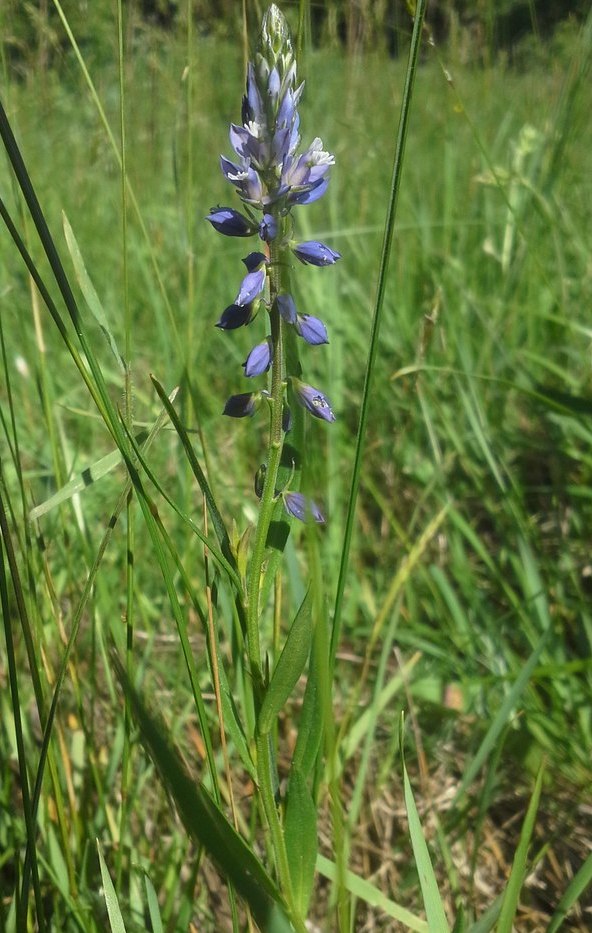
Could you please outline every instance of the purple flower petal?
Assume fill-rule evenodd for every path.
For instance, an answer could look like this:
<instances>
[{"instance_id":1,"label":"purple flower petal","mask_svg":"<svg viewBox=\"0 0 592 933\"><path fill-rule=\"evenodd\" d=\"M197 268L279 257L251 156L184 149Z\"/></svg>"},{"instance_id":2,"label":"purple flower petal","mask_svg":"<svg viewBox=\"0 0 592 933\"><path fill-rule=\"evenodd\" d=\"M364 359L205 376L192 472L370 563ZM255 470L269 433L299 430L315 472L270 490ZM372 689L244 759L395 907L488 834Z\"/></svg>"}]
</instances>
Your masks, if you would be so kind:
<instances>
[{"instance_id":1,"label":"purple flower petal","mask_svg":"<svg viewBox=\"0 0 592 933\"><path fill-rule=\"evenodd\" d=\"M224 330L231 330L236 329L251 322L254 317L254 312L253 303L243 305L232 304L225 309L215 326Z\"/></svg>"},{"instance_id":2,"label":"purple flower petal","mask_svg":"<svg viewBox=\"0 0 592 933\"><path fill-rule=\"evenodd\" d=\"M288 324L295 324L297 320L297 316L296 307L293 299L290 294L279 294L276 299L276 305L283 320Z\"/></svg>"},{"instance_id":3,"label":"purple flower petal","mask_svg":"<svg viewBox=\"0 0 592 933\"><path fill-rule=\"evenodd\" d=\"M278 228L278 224L276 218L271 214L265 213L259 227L259 235L262 240L269 243L277 236Z\"/></svg>"},{"instance_id":4,"label":"purple flower petal","mask_svg":"<svg viewBox=\"0 0 592 933\"><path fill-rule=\"evenodd\" d=\"M253 301L263 290L265 285L266 275L265 269L261 269L256 271L250 272L243 279L237 296L234 304L243 306Z\"/></svg>"},{"instance_id":5,"label":"purple flower petal","mask_svg":"<svg viewBox=\"0 0 592 933\"><path fill-rule=\"evenodd\" d=\"M217 231L227 236L243 237L250 236L257 230L256 226L252 224L249 219L239 212L231 208L225 207L219 207L213 209L205 219L210 222Z\"/></svg>"},{"instance_id":6,"label":"purple flower petal","mask_svg":"<svg viewBox=\"0 0 592 933\"><path fill-rule=\"evenodd\" d=\"M311 264L317 266L325 266L333 264L342 257L340 254L321 242L315 241L307 241L293 247L293 251L299 260L305 264Z\"/></svg>"},{"instance_id":7,"label":"purple flower petal","mask_svg":"<svg viewBox=\"0 0 592 933\"><path fill-rule=\"evenodd\" d=\"M302 522L306 522L312 519L318 523L324 523L325 519L318 506L314 502L298 492L284 492L282 496L285 508L288 513Z\"/></svg>"},{"instance_id":8,"label":"purple flower petal","mask_svg":"<svg viewBox=\"0 0 592 933\"><path fill-rule=\"evenodd\" d=\"M312 184L313 185L302 190L291 191L287 198L287 202L292 205L304 205L312 203L320 199L325 193L328 186L329 180L325 178L321 178Z\"/></svg>"},{"instance_id":9,"label":"purple flower petal","mask_svg":"<svg viewBox=\"0 0 592 933\"><path fill-rule=\"evenodd\" d=\"M223 414L235 418L240 418L254 415L260 397L260 393L242 393L230 397L227 401L224 409Z\"/></svg>"},{"instance_id":10,"label":"purple flower petal","mask_svg":"<svg viewBox=\"0 0 592 933\"><path fill-rule=\"evenodd\" d=\"M313 416L330 423L336 420L330 404L326 396L319 390L309 385L303 383L296 378L292 378L291 382L297 399Z\"/></svg>"},{"instance_id":11,"label":"purple flower petal","mask_svg":"<svg viewBox=\"0 0 592 933\"><path fill-rule=\"evenodd\" d=\"M245 265L249 273L257 270L262 264L267 262L267 258L265 254L261 252L252 252L242 259L242 261Z\"/></svg>"},{"instance_id":12,"label":"purple flower petal","mask_svg":"<svg viewBox=\"0 0 592 933\"><path fill-rule=\"evenodd\" d=\"M328 336L326 328L323 322L314 316L304 314L297 316L296 327L296 331L305 341L311 345L319 345L328 343Z\"/></svg>"},{"instance_id":13,"label":"purple flower petal","mask_svg":"<svg viewBox=\"0 0 592 933\"><path fill-rule=\"evenodd\" d=\"M243 365L246 377L253 377L261 375L269 370L272 360L272 345L271 338L267 337L263 342L257 345L252 349Z\"/></svg>"}]
</instances>

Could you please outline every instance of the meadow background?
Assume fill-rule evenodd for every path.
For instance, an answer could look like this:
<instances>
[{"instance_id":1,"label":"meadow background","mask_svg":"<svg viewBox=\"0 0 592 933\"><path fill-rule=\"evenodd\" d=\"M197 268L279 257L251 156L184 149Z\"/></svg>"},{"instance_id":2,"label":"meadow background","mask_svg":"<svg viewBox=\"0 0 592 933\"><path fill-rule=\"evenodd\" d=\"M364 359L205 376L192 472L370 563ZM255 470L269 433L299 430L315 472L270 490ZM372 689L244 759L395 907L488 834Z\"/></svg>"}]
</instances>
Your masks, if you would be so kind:
<instances>
[{"instance_id":1,"label":"meadow background","mask_svg":"<svg viewBox=\"0 0 592 933\"><path fill-rule=\"evenodd\" d=\"M332 703L340 773L341 817L331 814L323 771L319 771L319 852L330 860L340 844L354 873L420 917L424 909L407 827L399 733L401 710L406 714L406 761L449 921L481 919L505 888L540 767L543 785L515 922L516 931L558 930L553 914L575 875L581 882L563 930L587 930L592 922L591 663L592 390L591 367L592 236L590 82L592 23L586 4L434 4L417 77L369 419ZM213 205L235 203L217 161L228 150L228 123L239 119L247 43L263 8L251 3L128 3L124 6L122 84L119 77L117 8L107 3L24 3L4 0L1 12L2 100L69 277L77 279L61 225L67 216L115 342L132 365L134 430L152 425L160 409L150 373L169 391L181 386L175 404L226 519L242 533L255 518L252 476L260 463L263 421L231 422L220 415L227 396L246 389L239 369L253 338L241 331L229 336L212 326L233 297L242 243L218 238L203 219ZM133 507L133 601L128 593L130 536L125 519L116 526L83 614L59 701L52 741L53 755L41 795L37 846L43 906L49 930L107 930L96 839L111 873L128 930L156 929L149 893L157 897L165 930L231 930L226 890L204 855L187 839L125 710L108 651L112 641L132 659L135 682L163 718L191 773L201 774L205 753L171 607L140 512ZM34 779L41 744L40 706L47 708L84 584L126 477L121 465L30 524L28 512L113 450L113 443L5 228L0 236L3 600L5 635L0 652L0 929L12 929L26 838L14 708L19 707L29 778ZM327 322L331 342L308 363L309 380L326 388L339 420L311 429L310 482L329 519L318 540L296 531L285 549L285 601L297 603L311 577L330 615L338 571L411 21L403 4L281 4L299 39L299 72L307 81L301 108L303 139L319 135L337 158L326 198L298 216L301 239L324 239L344 255L338 267L296 275L296 301ZM180 514L203 526L203 498L174 431L165 428L150 448L149 465L180 512L160 500L161 519L201 600L211 579L202 544ZM1 195L57 304L60 299L6 158L0 161ZM99 324L78 292L85 331L97 355L114 404L126 407L124 380ZM203 657L207 635L178 575L181 607L215 735L216 710ZM359 891L348 906L351 930L408 929ZM279 774L298 733L302 683L278 722ZM337 930L330 884L319 868L311 916L320 929ZM249 776L235 762L232 782L248 835ZM227 596L220 594L221 657L235 659ZM122 86L127 190L120 178Z\"/></svg>"}]
</instances>

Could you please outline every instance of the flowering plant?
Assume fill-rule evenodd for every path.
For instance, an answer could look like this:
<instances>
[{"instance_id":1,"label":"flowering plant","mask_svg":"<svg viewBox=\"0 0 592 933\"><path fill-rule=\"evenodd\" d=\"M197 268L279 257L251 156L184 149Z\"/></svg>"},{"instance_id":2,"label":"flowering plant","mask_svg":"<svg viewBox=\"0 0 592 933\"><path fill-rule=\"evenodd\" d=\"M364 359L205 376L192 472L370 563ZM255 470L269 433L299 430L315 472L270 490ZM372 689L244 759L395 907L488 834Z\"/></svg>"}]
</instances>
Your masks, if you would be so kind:
<instances>
[{"instance_id":1,"label":"flowering plant","mask_svg":"<svg viewBox=\"0 0 592 933\"><path fill-rule=\"evenodd\" d=\"M270 505L280 495L288 514L302 520L325 521L319 506L305 499L299 492L276 488L284 438L291 426L290 401L295 401L315 417L330 423L336 419L329 401L321 391L303 382L295 335L314 347L328 342L327 328L318 317L298 311L290 289L290 256L305 264L324 266L335 264L341 254L319 241L295 242L292 209L315 202L326 192L334 159L317 136L303 152L300 148L298 105L304 84L297 85L297 70L287 23L278 8L273 4L263 18L260 46L254 61L248 67L241 125L230 124L230 141L235 153L234 161L221 156L221 172L234 186L244 206L244 213L226 205L213 208L207 218L220 234L235 237L259 236L262 249L251 252L243 261L247 270L233 303L224 310L216 326L229 331L251 323L263 308L268 334L249 353L243 365L246 378L255 378L271 371L268 387L229 397L223 412L232 417L252 416L264 400L270 408L269 454L261 496L264 528Z\"/></svg>"}]
</instances>

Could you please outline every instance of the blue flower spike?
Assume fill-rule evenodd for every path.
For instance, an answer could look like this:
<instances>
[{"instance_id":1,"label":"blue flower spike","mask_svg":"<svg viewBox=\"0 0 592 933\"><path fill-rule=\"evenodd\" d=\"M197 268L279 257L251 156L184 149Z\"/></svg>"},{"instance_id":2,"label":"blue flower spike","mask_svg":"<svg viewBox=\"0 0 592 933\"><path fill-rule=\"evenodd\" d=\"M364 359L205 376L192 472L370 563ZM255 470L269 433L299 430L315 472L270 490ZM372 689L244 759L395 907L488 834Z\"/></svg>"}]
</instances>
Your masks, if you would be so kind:
<instances>
[{"instance_id":1,"label":"blue flower spike","mask_svg":"<svg viewBox=\"0 0 592 933\"><path fill-rule=\"evenodd\" d=\"M336 420L329 400L322 391L299 379L302 369L296 335L312 347L328 343L327 327L318 317L298 312L291 290L292 255L305 266L332 266L341 258L340 253L318 240L299 241L293 233L296 213L318 201L326 193L335 159L318 136L308 143L301 140L299 106L305 84L297 80L297 66L287 21L274 3L263 16L257 52L247 67L245 92L242 101L240 121L229 127L230 157L220 156L221 173L235 190L244 207L240 210L225 206L213 207L206 219L217 232L228 237L258 237L259 247L242 260L247 269L233 302L222 312L216 326L223 331L233 331L252 323L261 308L265 308L266 336L250 350L242 368L247 378L269 375L261 391L230 396L223 413L239 419L253 415L263 397L268 400L270 452L283 444L292 423L291 405L294 399L314 417L330 424ZM301 521L325 522L318 505L299 492L277 491L277 476L270 476L263 495L262 471L258 473L255 492L262 497L262 517L271 507L272 499L281 496L286 512ZM270 455L266 468L275 462Z\"/></svg>"}]
</instances>

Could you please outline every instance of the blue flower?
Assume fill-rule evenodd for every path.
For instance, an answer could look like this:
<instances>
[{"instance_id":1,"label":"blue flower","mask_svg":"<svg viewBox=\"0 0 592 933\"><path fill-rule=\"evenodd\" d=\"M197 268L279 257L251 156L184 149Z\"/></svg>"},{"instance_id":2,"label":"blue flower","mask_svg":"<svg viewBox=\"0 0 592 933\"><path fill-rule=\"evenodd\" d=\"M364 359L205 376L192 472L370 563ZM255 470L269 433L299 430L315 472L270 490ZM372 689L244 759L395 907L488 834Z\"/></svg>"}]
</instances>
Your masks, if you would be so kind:
<instances>
[{"instance_id":1,"label":"blue flower","mask_svg":"<svg viewBox=\"0 0 592 933\"><path fill-rule=\"evenodd\" d=\"M276 299L276 306L283 320L288 324L295 324L297 320L297 316L296 307L293 299L290 294L279 294Z\"/></svg>"},{"instance_id":2,"label":"blue flower","mask_svg":"<svg viewBox=\"0 0 592 933\"><path fill-rule=\"evenodd\" d=\"M252 252L242 260L249 272L255 272L262 264L267 262L267 258L265 254L261 252Z\"/></svg>"},{"instance_id":3,"label":"blue flower","mask_svg":"<svg viewBox=\"0 0 592 933\"><path fill-rule=\"evenodd\" d=\"M257 345L252 349L243 365L246 377L253 377L261 375L269 370L272 360L272 345L271 338L267 337L263 342Z\"/></svg>"},{"instance_id":4,"label":"blue flower","mask_svg":"<svg viewBox=\"0 0 592 933\"><path fill-rule=\"evenodd\" d=\"M235 305L246 305L253 301L263 290L265 285L266 275L265 269L260 269L256 271L250 272L243 279L237 296L235 300Z\"/></svg>"},{"instance_id":5,"label":"blue flower","mask_svg":"<svg viewBox=\"0 0 592 933\"><path fill-rule=\"evenodd\" d=\"M271 214L265 213L259 227L259 235L262 240L268 243L272 241L277 236L278 228L277 220Z\"/></svg>"},{"instance_id":6,"label":"blue flower","mask_svg":"<svg viewBox=\"0 0 592 933\"><path fill-rule=\"evenodd\" d=\"M322 197L327 189L328 185L328 179L320 179L313 184L302 189L294 189L287 195L287 202L292 205L304 205L312 203Z\"/></svg>"},{"instance_id":7,"label":"blue flower","mask_svg":"<svg viewBox=\"0 0 592 933\"><path fill-rule=\"evenodd\" d=\"M328 336L326 328L323 322L319 319L313 316L305 314L302 315L298 314L295 326L297 332L309 345L319 345L328 343Z\"/></svg>"},{"instance_id":8,"label":"blue flower","mask_svg":"<svg viewBox=\"0 0 592 933\"><path fill-rule=\"evenodd\" d=\"M282 495L284 505L287 512L294 517L303 522L313 520L318 523L324 523L325 519L319 508L314 502L298 492L284 492Z\"/></svg>"},{"instance_id":9,"label":"blue flower","mask_svg":"<svg viewBox=\"0 0 592 933\"><path fill-rule=\"evenodd\" d=\"M262 207L264 192L260 176L256 170L249 164L247 160L243 160L243 164L235 164L221 155L220 163L222 171L226 178L234 184L240 196L244 202L257 207Z\"/></svg>"},{"instance_id":10,"label":"blue flower","mask_svg":"<svg viewBox=\"0 0 592 933\"><path fill-rule=\"evenodd\" d=\"M317 241L307 241L292 247L294 253L299 260L305 264L311 264L317 266L325 266L333 264L341 258L341 254L333 250L326 245Z\"/></svg>"},{"instance_id":11,"label":"blue flower","mask_svg":"<svg viewBox=\"0 0 592 933\"><path fill-rule=\"evenodd\" d=\"M225 207L219 207L213 209L206 218L217 231L227 236L244 237L253 235L256 231L257 227L249 219L239 212L231 208Z\"/></svg>"},{"instance_id":12,"label":"blue flower","mask_svg":"<svg viewBox=\"0 0 592 933\"><path fill-rule=\"evenodd\" d=\"M242 393L230 397L226 402L223 414L235 418L239 418L251 416L255 413L260 397L260 393Z\"/></svg>"},{"instance_id":13,"label":"blue flower","mask_svg":"<svg viewBox=\"0 0 592 933\"><path fill-rule=\"evenodd\" d=\"M331 423L335 421L336 419L329 402L325 395L319 390L292 377L291 382L297 399L313 416Z\"/></svg>"},{"instance_id":14,"label":"blue flower","mask_svg":"<svg viewBox=\"0 0 592 933\"><path fill-rule=\"evenodd\" d=\"M236 329L251 322L255 316L255 312L253 302L245 305L232 304L225 309L215 326L221 329L228 330Z\"/></svg>"}]
</instances>

